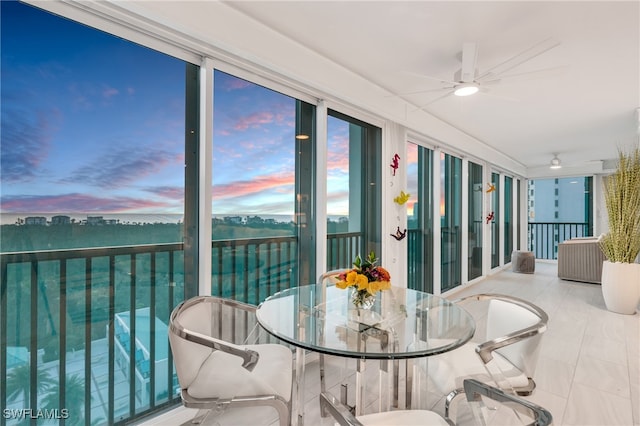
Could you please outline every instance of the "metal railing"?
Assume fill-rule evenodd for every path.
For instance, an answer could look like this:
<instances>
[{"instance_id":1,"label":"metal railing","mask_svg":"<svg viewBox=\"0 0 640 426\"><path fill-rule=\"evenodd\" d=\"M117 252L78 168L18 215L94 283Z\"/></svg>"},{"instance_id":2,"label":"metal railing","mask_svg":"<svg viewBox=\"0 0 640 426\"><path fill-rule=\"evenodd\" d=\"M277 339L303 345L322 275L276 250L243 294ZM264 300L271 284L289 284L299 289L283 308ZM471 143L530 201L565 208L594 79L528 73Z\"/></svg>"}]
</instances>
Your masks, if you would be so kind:
<instances>
[{"instance_id":1,"label":"metal railing","mask_svg":"<svg viewBox=\"0 0 640 426\"><path fill-rule=\"evenodd\" d=\"M180 402L166 329L171 311L184 297L183 243L5 253L0 254L0 372L6 380L0 380L0 408L11 415L0 415L0 426L17 424L15 420L30 415L30 410L50 408L51 419L61 421L66 416L76 424L125 424ZM297 285L297 238L282 237L212 241L212 294L256 304L277 291ZM360 233L330 235L329 240L330 254L340 263L351 262L353 254L359 252Z\"/></svg>"},{"instance_id":2,"label":"metal railing","mask_svg":"<svg viewBox=\"0 0 640 426\"><path fill-rule=\"evenodd\" d=\"M119 424L138 419L166 406L180 403L171 354L168 345L166 328L171 310L184 298L183 243L115 247L6 253L0 255L0 371L7 380L0 381L0 406L17 415L28 415L25 410L43 408L68 408L68 415L86 424ZM212 294L255 304L277 291L297 285L297 238L283 237L212 241ZM566 239L591 235L588 223L529 223L529 247L538 258L557 259L557 245ZM361 233L328 234L328 259L332 267L349 267L355 255L361 253ZM416 231L408 232L408 245L414 248L416 256L408 256L410 276L416 275L423 268ZM0 418L0 425L17 424L3 414Z\"/></svg>"},{"instance_id":3,"label":"metal railing","mask_svg":"<svg viewBox=\"0 0 640 426\"><path fill-rule=\"evenodd\" d=\"M2 425L26 415L27 421L36 410L47 410L51 420L61 420L67 418L75 424L114 424L121 423L177 401L171 354L168 349L166 325L172 308L182 299L184 283L182 269L182 243L9 253L0 255L0 371L7 380L0 381L0 402L4 415L0 419Z\"/></svg>"},{"instance_id":4,"label":"metal railing","mask_svg":"<svg viewBox=\"0 0 640 426\"><path fill-rule=\"evenodd\" d=\"M350 233L328 234L327 237L327 268L330 270L345 268L351 268L356 255L366 256L366 253L361 253L362 241L362 233L358 232L348 232Z\"/></svg>"},{"instance_id":5,"label":"metal railing","mask_svg":"<svg viewBox=\"0 0 640 426\"><path fill-rule=\"evenodd\" d=\"M584 222L561 222L557 223L547 222L528 222L528 249L534 253L537 259L557 259L558 245L564 241L572 238L592 236L593 232L592 226L588 223Z\"/></svg>"}]
</instances>

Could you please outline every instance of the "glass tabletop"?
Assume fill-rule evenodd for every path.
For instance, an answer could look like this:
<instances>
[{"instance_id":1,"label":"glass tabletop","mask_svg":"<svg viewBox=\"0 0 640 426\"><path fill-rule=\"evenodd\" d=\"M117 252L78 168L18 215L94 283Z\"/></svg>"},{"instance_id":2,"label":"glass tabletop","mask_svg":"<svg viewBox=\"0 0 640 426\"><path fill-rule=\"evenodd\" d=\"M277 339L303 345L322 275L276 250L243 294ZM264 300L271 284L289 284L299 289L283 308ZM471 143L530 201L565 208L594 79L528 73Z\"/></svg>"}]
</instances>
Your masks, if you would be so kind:
<instances>
[{"instance_id":1,"label":"glass tabletop","mask_svg":"<svg viewBox=\"0 0 640 426\"><path fill-rule=\"evenodd\" d=\"M397 287L377 293L374 306L370 310L356 309L350 300L351 289L343 290L333 286L309 285L285 290L271 296L259 305L256 313L258 321L265 330L282 340L298 347L326 354L369 359L405 359L439 354L457 348L471 339L475 331L475 323L469 312L445 299L428 293Z\"/></svg>"}]
</instances>

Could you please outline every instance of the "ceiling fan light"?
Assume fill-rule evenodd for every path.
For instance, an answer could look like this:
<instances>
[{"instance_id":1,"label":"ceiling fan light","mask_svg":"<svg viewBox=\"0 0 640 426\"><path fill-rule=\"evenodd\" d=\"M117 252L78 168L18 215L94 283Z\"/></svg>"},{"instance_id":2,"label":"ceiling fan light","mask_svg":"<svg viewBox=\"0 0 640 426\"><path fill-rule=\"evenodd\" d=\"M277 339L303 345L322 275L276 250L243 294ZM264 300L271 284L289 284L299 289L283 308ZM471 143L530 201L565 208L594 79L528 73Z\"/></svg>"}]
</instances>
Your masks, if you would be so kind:
<instances>
[{"instance_id":1,"label":"ceiling fan light","mask_svg":"<svg viewBox=\"0 0 640 426\"><path fill-rule=\"evenodd\" d=\"M479 90L479 86L475 83L462 83L462 84L455 86L454 95L459 96L467 96L472 95L478 92Z\"/></svg>"},{"instance_id":2,"label":"ceiling fan light","mask_svg":"<svg viewBox=\"0 0 640 426\"><path fill-rule=\"evenodd\" d=\"M551 160L550 167L552 169L558 169L562 168L561 162L557 155Z\"/></svg>"}]
</instances>

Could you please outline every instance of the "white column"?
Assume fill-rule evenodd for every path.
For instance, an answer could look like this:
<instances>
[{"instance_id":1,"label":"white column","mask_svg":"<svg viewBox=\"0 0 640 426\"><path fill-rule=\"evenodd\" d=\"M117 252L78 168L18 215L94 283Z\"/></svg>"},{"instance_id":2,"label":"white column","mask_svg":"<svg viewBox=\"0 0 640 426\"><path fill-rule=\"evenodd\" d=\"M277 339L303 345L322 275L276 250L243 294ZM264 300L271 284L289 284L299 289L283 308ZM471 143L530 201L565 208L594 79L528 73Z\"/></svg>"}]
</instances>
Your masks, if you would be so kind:
<instances>
[{"instance_id":1,"label":"white column","mask_svg":"<svg viewBox=\"0 0 640 426\"><path fill-rule=\"evenodd\" d=\"M406 287L407 267L407 243L406 238L399 241L393 237L399 227L401 232L406 232L407 224L407 213L406 204L400 205L393 200L403 191L407 191L407 175L406 170L407 158L406 141L407 137L405 128L399 124L388 122L384 128L382 146L381 203L382 207L381 228L381 239L382 251L379 255L383 266L389 271L394 286ZM398 166L395 172L395 177L391 164L395 154L399 155Z\"/></svg>"},{"instance_id":2,"label":"white column","mask_svg":"<svg viewBox=\"0 0 640 426\"><path fill-rule=\"evenodd\" d=\"M316 113L316 196L315 215L316 237L316 275L326 272L327 268L327 149L328 145L327 140L327 107L325 101L319 100L317 104Z\"/></svg>"},{"instance_id":3,"label":"white column","mask_svg":"<svg viewBox=\"0 0 640 426\"><path fill-rule=\"evenodd\" d=\"M211 247L212 233L212 172L213 108L213 61L209 58L204 58L201 64L200 73L200 118L199 147L199 193L198 224L199 234L198 251L200 260L198 264L198 279L199 285L198 294L205 295L211 295L211 261L212 251Z\"/></svg>"}]
</instances>

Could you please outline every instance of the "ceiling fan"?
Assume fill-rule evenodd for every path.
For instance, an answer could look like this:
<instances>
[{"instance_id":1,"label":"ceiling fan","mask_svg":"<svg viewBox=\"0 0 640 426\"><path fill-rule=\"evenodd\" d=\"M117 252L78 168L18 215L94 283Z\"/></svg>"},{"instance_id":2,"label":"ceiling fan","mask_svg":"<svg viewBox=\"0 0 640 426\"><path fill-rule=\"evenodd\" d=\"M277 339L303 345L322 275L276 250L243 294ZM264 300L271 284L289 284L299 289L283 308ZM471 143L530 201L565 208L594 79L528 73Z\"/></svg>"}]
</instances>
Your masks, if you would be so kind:
<instances>
[{"instance_id":1,"label":"ceiling fan","mask_svg":"<svg viewBox=\"0 0 640 426\"><path fill-rule=\"evenodd\" d=\"M499 83L504 80L546 73L558 68L551 68L515 74L504 74L526 62L558 46L561 42L551 38L542 41L496 65L482 72L478 72L477 65L478 49L476 43L464 43L461 55L461 68L455 72L453 80L446 80L421 74L419 76L438 81L446 86L437 89L425 90L407 93L403 95L431 92L445 91L442 95L432 100L421 108L451 95L460 96L469 96L482 91L486 91L487 86Z\"/></svg>"}]
</instances>

